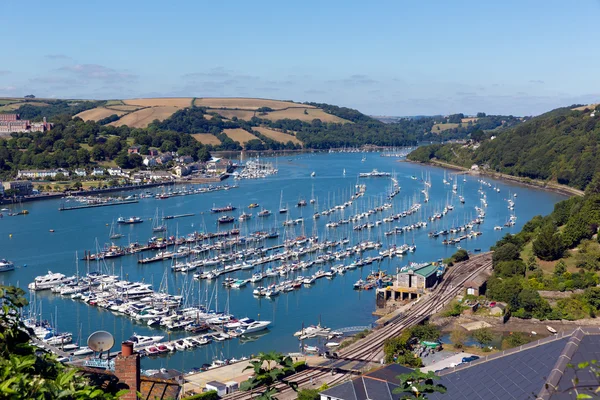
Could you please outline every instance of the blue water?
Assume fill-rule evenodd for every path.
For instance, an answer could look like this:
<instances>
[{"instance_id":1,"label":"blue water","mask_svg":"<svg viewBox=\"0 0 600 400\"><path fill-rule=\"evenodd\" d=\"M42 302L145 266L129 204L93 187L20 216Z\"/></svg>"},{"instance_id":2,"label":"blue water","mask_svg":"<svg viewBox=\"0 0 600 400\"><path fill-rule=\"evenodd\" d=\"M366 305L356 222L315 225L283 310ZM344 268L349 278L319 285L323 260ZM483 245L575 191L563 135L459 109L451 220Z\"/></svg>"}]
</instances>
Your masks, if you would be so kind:
<instances>
[{"instance_id":1,"label":"blue water","mask_svg":"<svg viewBox=\"0 0 600 400\"><path fill-rule=\"evenodd\" d=\"M352 243L368 239L382 241L385 249L390 243L416 243L416 253L382 262L380 268L391 272L411 261L422 262L449 256L456 251L456 247L443 245L440 239L428 238L427 232L462 224L476 217L474 206L480 206L479 183L475 177L458 178L459 190L467 201L462 206L448 185L443 185L444 173L450 179L452 171L403 162L369 153L365 162L361 162L362 154L307 154L270 160L278 164L279 174L264 179L239 181L239 189L161 200L145 199L136 204L62 212L58 211L61 199L27 203L14 209L26 208L31 212L28 216L6 217L0 220L0 258L12 259L19 268L1 275L0 282L26 287L36 276L52 271L72 275L76 270L75 253L82 257L84 250L96 250L96 239L101 246L108 241L111 222L120 216L152 218L157 207L166 215L196 213L194 217L168 220L169 234L184 235L194 231L217 231L216 216L208 212L213 205L222 206L230 203L240 209L232 213L237 217L243 210L254 213L254 219L242 225L242 233L278 226L283 238L282 217L277 214L282 190L284 204L289 204L291 218L304 216L306 223L288 232L288 236L309 235L316 230L321 240L349 237ZM351 271L332 280L322 279L311 287L278 296L273 300L253 298L251 283L241 289L225 289L221 284L223 277L211 282L194 282L187 300L192 302L210 293L217 284L219 309L227 308L238 317L246 316L274 321L270 330L253 341L231 340L159 358L146 358L141 362L144 368L164 367L189 370L217 357L239 357L269 350L298 351L298 340L291 335L305 324L314 324L321 320L324 325L334 328L368 325L374 321L374 291L360 292L352 290L352 283L378 267L373 265ZM312 221L313 207L295 208L298 198L311 199L313 190L320 210L348 200L358 182L367 184L366 195L345 211L344 218L357 211L372 208L384 200L390 188L390 178L358 179L358 172L370 172L373 168L396 173L402 192L394 198L391 213L398 213L417 201L422 203L422 177L431 177L430 202L423 205L421 212L403 220L359 232L352 231L352 225L342 225L336 230L326 229L327 217ZM488 202L486 221L480 226L483 236L460 243L467 250L479 248L485 251L507 232L518 232L524 223L536 214L548 214L556 203L566 197L562 195L485 178L500 189L500 193L484 187ZM36 293L44 319L57 319L59 329L73 332L76 338L80 329L83 343L94 330L104 329L114 333L117 344L134 333L184 337L185 332L169 332L134 323L129 318L45 291ZM129 279L152 282L157 291L166 268L170 293L181 293L184 283L189 288L192 276L170 272L170 262L139 265L135 255L112 260L103 268ZM382 232L391 228L422 220L443 208L449 201L456 207L442 219L423 229L397 236L385 237ZM120 228L126 237L119 240L125 245L129 240L144 243L152 236L151 221ZM503 225L510 216L506 201L514 192L518 195L516 201L517 226L499 231L492 230L495 225ZM247 206L254 201L274 212L269 218L255 218L259 209L247 210ZM98 264L79 261L79 273L95 269ZM337 221L343 215L338 211L330 217ZM251 276L251 271L238 272L239 277ZM378 214L371 220L382 219L385 215ZM316 267L301 274L315 273ZM267 245L279 243L271 240Z\"/></svg>"}]
</instances>

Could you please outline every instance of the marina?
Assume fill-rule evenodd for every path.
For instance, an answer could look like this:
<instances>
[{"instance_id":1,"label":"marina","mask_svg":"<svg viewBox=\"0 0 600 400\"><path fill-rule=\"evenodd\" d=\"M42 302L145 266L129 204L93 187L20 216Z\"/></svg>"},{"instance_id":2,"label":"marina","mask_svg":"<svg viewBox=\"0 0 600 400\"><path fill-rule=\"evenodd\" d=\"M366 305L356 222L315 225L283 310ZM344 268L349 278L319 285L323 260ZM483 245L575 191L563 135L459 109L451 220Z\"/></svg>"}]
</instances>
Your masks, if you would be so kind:
<instances>
[{"instance_id":1,"label":"marina","mask_svg":"<svg viewBox=\"0 0 600 400\"><path fill-rule=\"evenodd\" d=\"M116 209L109 207L83 209L76 213L57 213L61 199L29 203L31 214L19 219L0 219L1 256L15 267L0 274L1 281L30 289L37 319L57 320L61 332L71 332L72 340L100 329L114 333L117 343L134 335L163 337L160 343L143 346L147 356L141 361L144 368L174 368L185 371L215 362L271 350L290 352L302 350L295 332L320 320L334 332L350 326L367 326L375 321L375 289L389 281L397 271L412 263L436 262L453 254L460 247L472 252L485 251L507 232L516 232L534 215L550 212L554 203L565 197L554 193L471 176L458 177L442 169L398 162L395 158L357 152L305 154L263 161L276 165L279 172L259 179L241 179L235 192L217 190L203 196L174 196L155 201L164 189L158 188L153 192L125 192L121 196L138 196L137 203L126 204ZM301 344L322 349L339 340L316 334ZM241 334L242 321L270 321L267 329ZM86 285L84 280L94 276L113 277L108 290L99 290L101 285ZM389 176L359 181L361 171L390 171ZM185 351L177 349L176 342L189 338ZM134 217L147 223L117 223L120 216L124 222ZM38 243L35 253L27 250L32 240ZM65 295L51 289L62 284ZM53 234L47 233L53 226L62 228ZM218 223L223 216L232 222ZM165 224L165 231L152 229ZM118 232L120 239L109 238Z\"/></svg>"}]
</instances>

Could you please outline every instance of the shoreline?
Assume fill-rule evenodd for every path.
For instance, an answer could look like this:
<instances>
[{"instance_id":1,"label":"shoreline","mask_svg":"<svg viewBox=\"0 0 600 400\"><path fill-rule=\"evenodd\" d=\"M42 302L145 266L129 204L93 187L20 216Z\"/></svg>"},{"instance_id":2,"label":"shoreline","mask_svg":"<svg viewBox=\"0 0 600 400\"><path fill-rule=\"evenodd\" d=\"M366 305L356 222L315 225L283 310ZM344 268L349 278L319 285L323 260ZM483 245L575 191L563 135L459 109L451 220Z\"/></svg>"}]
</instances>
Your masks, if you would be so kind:
<instances>
[{"instance_id":1,"label":"shoreline","mask_svg":"<svg viewBox=\"0 0 600 400\"><path fill-rule=\"evenodd\" d=\"M568 196L584 196L584 191L564 185L545 182L528 178L519 177L492 171L480 170L476 171L460 166L440 161L434 160L425 163L421 162L404 159L399 162L407 162L416 164L434 166L459 171L472 176L485 176L496 179L507 181L528 187L540 189Z\"/></svg>"}]
</instances>

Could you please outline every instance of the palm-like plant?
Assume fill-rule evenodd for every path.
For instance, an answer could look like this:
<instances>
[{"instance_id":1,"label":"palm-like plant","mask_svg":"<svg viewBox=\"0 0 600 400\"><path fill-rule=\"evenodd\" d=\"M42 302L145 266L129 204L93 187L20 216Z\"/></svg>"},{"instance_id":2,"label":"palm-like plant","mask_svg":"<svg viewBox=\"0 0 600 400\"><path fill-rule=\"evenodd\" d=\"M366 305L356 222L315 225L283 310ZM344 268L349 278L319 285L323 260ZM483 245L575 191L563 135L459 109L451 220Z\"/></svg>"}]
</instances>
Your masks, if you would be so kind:
<instances>
[{"instance_id":1,"label":"palm-like plant","mask_svg":"<svg viewBox=\"0 0 600 400\"><path fill-rule=\"evenodd\" d=\"M292 358L276 352L264 353L260 352L256 360L249 361L251 365L247 366L244 370L253 369L254 373L252 377L246 381L247 389L253 390L264 385L265 389L257 399L262 400L276 400L275 394L279 391L274 386L278 381L286 384L294 390L297 390L298 383L287 381L283 378L295 372L295 368Z\"/></svg>"},{"instance_id":2,"label":"palm-like plant","mask_svg":"<svg viewBox=\"0 0 600 400\"><path fill-rule=\"evenodd\" d=\"M426 373L420 371L420 369L413 370L413 372L396 376L400 380L400 384L398 388L394 389L393 393L403 395L399 400L427 399L427 394L436 393L434 392L445 393L446 391L446 387L440 384L435 384L434 380L439 379L432 370Z\"/></svg>"}]
</instances>

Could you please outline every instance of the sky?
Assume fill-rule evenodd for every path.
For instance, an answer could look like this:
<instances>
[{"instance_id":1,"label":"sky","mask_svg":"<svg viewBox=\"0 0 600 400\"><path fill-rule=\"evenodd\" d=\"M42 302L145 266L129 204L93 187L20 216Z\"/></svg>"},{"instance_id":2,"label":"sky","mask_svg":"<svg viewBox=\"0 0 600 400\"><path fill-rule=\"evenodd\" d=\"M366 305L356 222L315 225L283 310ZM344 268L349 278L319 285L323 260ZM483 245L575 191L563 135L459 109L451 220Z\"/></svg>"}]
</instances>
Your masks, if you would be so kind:
<instances>
[{"instance_id":1,"label":"sky","mask_svg":"<svg viewBox=\"0 0 600 400\"><path fill-rule=\"evenodd\" d=\"M372 1L336 0L275 1L125 0L1 0L0 35L3 39L0 54L0 97L34 95L38 97L100 99L148 97L249 97L321 102L354 108L368 114L397 116L484 112L491 114L535 115L560 106L600 102L600 0L557 1L417 0Z\"/></svg>"}]
</instances>

